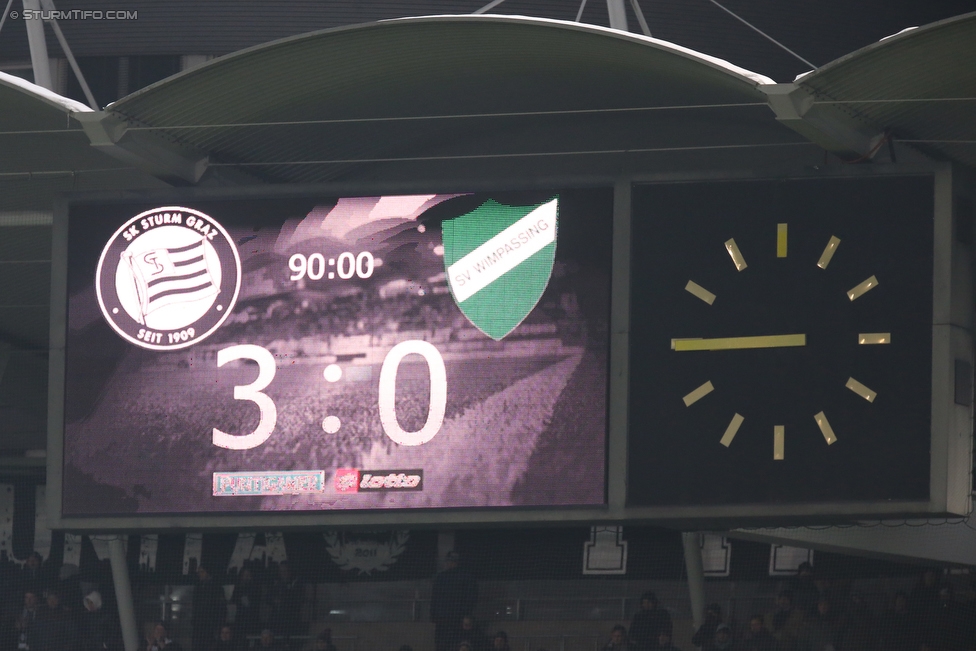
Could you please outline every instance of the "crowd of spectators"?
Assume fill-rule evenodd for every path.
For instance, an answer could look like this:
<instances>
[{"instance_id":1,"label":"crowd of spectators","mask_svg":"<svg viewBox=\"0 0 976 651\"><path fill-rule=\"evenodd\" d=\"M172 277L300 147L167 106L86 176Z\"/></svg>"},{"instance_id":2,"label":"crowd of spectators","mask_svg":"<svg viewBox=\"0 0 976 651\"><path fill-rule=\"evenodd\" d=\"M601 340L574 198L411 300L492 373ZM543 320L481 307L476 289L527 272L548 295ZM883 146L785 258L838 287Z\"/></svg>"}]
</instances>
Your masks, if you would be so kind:
<instances>
[{"instance_id":1,"label":"crowd of spectators","mask_svg":"<svg viewBox=\"0 0 976 651\"><path fill-rule=\"evenodd\" d=\"M704 619L691 640L693 646L705 651L976 651L976 601L955 599L953 586L934 570L924 570L911 592L898 591L893 595L889 609L878 613L870 607L864 596L852 590L849 581L828 579L817 575L810 563L803 563L796 574L777 594L774 607L767 612L752 614L741 631L734 621L725 621L720 604L710 604L706 609ZM672 643L672 623L668 611L660 607L654 593L646 592L628 629L621 624L614 627L604 651L679 651Z\"/></svg>"},{"instance_id":2,"label":"crowd of spectators","mask_svg":"<svg viewBox=\"0 0 976 651\"><path fill-rule=\"evenodd\" d=\"M228 601L222 584L214 580L210 569L205 566L197 567L197 582L194 588L192 607L192 651L240 651L246 647L253 646L264 651L293 651L307 647L311 651L336 651L331 641L331 631L327 629L309 643L307 639L308 623L302 612L306 601L306 585L286 561L271 564L267 568L260 562L248 561L238 574Z\"/></svg>"},{"instance_id":3,"label":"crowd of spectators","mask_svg":"<svg viewBox=\"0 0 976 651\"><path fill-rule=\"evenodd\" d=\"M68 564L54 569L35 551L21 566L4 557L0 562L0 651L123 651L122 633L109 575L82 579L76 566ZM306 635L308 626L301 616L305 601L305 585L291 570L287 562L278 563L265 570L263 564L249 562L239 574L229 601L222 585L205 566L197 567L192 603L190 644L192 651L240 651L252 647L267 651L336 651L328 628L310 641ZM144 623L142 650L147 651L183 651L166 622L153 621Z\"/></svg>"},{"instance_id":4,"label":"crowd of spectators","mask_svg":"<svg viewBox=\"0 0 976 651\"><path fill-rule=\"evenodd\" d=\"M103 596L99 582L81 579L76 565L63 565L56 571L45 564L39 553L33 552L21 567L4 557L0 566L0 651L119 651L121 647L121 636L113 606L105 608L110 592Z\"/></svg>"},{"instance_id":5,"label":"crowd of spectators","mask_svg":"<svg viewBox=\"0 0 976 651\"><path fill-rule=\"evenodd\" d=\"M976 600L959 598L944 574L931 569L921 573L913 589L892 594L888 610L873 609L864 595L852 590L849 580L829 580L804 563L793 578L781 586L770 609L742 619L726 617L720 604L709 604L690 645L703 651L976 651ZM36 552L21 566L0 558L0 651L122 651L122 636L109 578L81 577L75 565L63 565L54 572ZM192 651L337 651L329 628L310 638L305 614L306 588L287 562L269 565L248 561L238 575L229 594L205 565L197 568L192 604L190 645ZM512 651L508 634L502 630L486 631L473 614L478 600L478 584L460 564L460 557L452 551L432 584L431 617L435 630L434 651ZM645 592L628 628L618 624L612 630L604 651L680 651L674 643L674 624L668 610L660 605L655 592ZM165 622L145 623L143 651L183 651Z\"/></svg>"}]
</instances>

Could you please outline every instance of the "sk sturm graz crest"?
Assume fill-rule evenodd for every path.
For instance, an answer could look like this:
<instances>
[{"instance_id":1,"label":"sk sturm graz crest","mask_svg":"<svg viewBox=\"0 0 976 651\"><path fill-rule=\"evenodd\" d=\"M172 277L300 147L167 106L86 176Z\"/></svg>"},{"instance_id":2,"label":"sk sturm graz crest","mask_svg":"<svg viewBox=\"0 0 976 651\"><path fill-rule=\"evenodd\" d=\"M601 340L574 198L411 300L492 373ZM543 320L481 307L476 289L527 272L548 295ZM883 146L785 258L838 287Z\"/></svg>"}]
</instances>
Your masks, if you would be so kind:
<instances>
[{"instance_id":1,"label":"sk sturm graz crest","mask_svg":"<svg viewBox=\"0 0 976 651\"><path fill-rule=\"evenodd\" d=\"M450 288L458 306L473 325L496 341L505 337L520 324L538 303L550 279L555 258L558 203L557 197L539 205L529 206L508 206L489 200L473 211L443 223L444 261Z\"/></svg>"},{"instance_id":2,"label":"sk sturm graz crest","mask_svg":"<svg viewBox=\"0 0 976 651\"><path fill-rule=\"evenodd\" d=\"M188 347L208 336L220 326L233 309L240 288L241 266L236 246L226 231L214 220L201 212L181 207L162 207L141 213L128 221L113 235L102 252L96 272L96 291L103 315L116 332L132 343L151 350L170 350Z\"/></svg>"}]
</instances>

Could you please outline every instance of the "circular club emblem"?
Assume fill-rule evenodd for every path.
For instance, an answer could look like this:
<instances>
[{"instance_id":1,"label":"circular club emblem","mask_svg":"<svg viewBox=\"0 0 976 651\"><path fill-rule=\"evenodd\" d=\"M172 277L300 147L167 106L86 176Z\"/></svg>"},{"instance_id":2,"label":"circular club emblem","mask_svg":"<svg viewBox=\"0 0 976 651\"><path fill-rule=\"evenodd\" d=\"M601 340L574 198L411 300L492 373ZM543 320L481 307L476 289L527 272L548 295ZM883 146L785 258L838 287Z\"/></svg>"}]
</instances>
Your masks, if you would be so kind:
<instances>
[{"instance_id":1,"label":"circular club emblem","mask_svg":"<svg viewBox=\"0 0 976 651\"><path fill-rule=\"evenodd\" d=\"M162 207L141 213L128 221L109 240L100 257L96 274L96 288L99 305L108 323L123 338L141 347L154 350L172 350L188 347L204 339L216 330L232 311L240 289L241 263L235 244L223 227L205 213L182 207Z\"/></svg>"}]
</instances>

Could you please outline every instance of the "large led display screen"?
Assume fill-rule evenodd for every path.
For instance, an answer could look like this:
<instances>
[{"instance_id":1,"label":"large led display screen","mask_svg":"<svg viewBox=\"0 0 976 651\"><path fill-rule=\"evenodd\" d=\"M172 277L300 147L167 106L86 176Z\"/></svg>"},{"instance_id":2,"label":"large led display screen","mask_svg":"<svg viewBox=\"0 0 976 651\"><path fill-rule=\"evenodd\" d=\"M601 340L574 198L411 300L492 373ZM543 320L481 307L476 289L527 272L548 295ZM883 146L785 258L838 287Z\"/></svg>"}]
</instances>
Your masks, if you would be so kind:
<instances>
[{"instance_id":1,"label":"large led display screen","mask_svg":"<svg viewBox=\"0 0 976 651\"><path fill-rule=\"evenodd\" d=\"M62 514L66 516L435 508L604 505L605 495L612 190L586 190L333 197L320 195L237 198L170 198L124 202L75 201L68 206L68 283L65 364Z\"/></svg>"}]
</instances>

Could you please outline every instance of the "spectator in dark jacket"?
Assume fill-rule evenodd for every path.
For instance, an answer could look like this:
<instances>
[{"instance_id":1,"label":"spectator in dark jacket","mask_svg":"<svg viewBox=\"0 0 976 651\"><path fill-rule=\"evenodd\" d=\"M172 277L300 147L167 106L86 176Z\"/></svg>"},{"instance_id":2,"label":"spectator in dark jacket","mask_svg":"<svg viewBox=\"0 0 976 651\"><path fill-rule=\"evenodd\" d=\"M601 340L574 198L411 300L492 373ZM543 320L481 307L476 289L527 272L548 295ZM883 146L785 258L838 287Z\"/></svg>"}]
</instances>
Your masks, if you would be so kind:
<instances>
[{"instance_id":1,"label":"spectator in dark jacket","mask_svg":"<svg viewBox=\"0 0 976 651\"><path fill-rule=\"evenodd\" d=\"M737 648L735 642L731 628L726 624L722 623L717 628L713 640L713 648L719 651L736 651Z\"/></svg>"},{"instance_id":2,"label":"spectator in dark jacket","mask_svg":"<svg viewBox=\"0 0 976 651\"><path fill-rule=\"evenodd\" d=\"M777 645L780 651L794 651L797 647L797 641L806 623L806 617L801 611L793 607L791 592L784 590L777 597L775 610L767 614L764 621L766 627L777 641Z\"/></svg>"},{"instance_id":3,"label":"spectator in dark jacket","mask_svg":"<svg viewBox=\"0 0 976 651\"><path fill-rule=\"evenodd\" d=\"M121 649L121 633L115 624L116 620L108 615L103 609L103 603L101 595L98 591L92 591L83 600L85 610L81 617L82 651L115 651Z\"/></svg>"},{"instance_id":4,"label":"spectator in dark jacket","mask_svg":"<svg viewBox=\"0 0 976 651\"><path fill-rule=\"evenodd\" d=\"M803 562L798 567L797 574L789 583L789 589L793 595L793 605L806 615L815 615L817 611L817 605L821 596L820 591L816 584L813 566L808 562Z\"/></svg>"},{"instance_id":5,"label":"spectator in dark jacket","mask_svg":"<svg viewBox=\"0 0 976 651\"><path fill-rule=\"evenodd\" d=\"M147 651L182 651L182 647L178 643L171 639L165 626L161 621L154 625L146 646Z\"/></svg>"},{"instance_id":6,"label":"spectator in dark jacket","mask_svg":"<svg viewBox=\"0 0 976 651\"><path fill-rule=\"evenodd\" d=\"M494 635L492 642L492 651L511 651L507 632L500 630Z\"/></svg>"},{"instance_id":7,"label":"spectator in dark jacket","mask_svg":"<svg viewBox=\"0 0 976 651\"><path fill-rule=\"evenodd\" d=\"M764 622L764 617L760 614L756 614L751 618L748 631L740 646L741 651L776 651L777 647L777 643L775 639L765 627Z\"/></svg>"},{"instance_id":8,"label":"spectator in dark jacket","mask_svg":"<svg viewBox=\"0 0 976 651\"><path fill-rule=\"evenodd\" d=\"M710 651L714 648L713 644L714 634L718 626L723 623L721 608L719 604L712 603L706 607L704 621L692 638L692 644L706 651Z\"/></svg>"},{"instance_id":9,"label":"spectator in dark jacket","mask_svg":"<svg viewBox=\"0 0 976 651\"><path fill-rule=\"evenodd\" d=\"M261 602L261 593L259 584L255 580L251 569L246 567L242 570L234 587L230 603L234 605L236 609L235 622L239 631L245 636L256 634L262 629L259 617L259 609Z\"/></svg>"},{"instance_id":10,"label":"spectator in dark jacket","mask_svg":"<svg viewBox=\"0 0 976 651\"><path fill-rule=\"evenodd\" d=\"M269 629L265 629L261 631L257 648L261 651L282 651L282 645L278 643L278 642L273 631Z\"/></svg>"},{"instance_id":11,"label":"spectator in dark jacket","mask_svg":"<svg viewBox=\"0 0 976 651\"><path fill-rule=\"evenodd\" d=\"M431 618L435 626L435 651L454 651L460 640L458 636L463 617L473 612L478 596L478 587L474 578L460 566L460 555L453 551L448 553L445 562L445 569L434 578L431 593Z\"/></svg>"},{"instance_id":12,"label":"spectator in dark jacket","mask_svg":"<svg viewBox=\"0 0 976 651\"><path fill-rule=\"evenodd\" d=\"M211 647L213 651L241 651L242 645L232 626L228 624L225 624L220 627L217 638L213 646Z\"/></svg>"},{"instance_id":13,"label":"spectator in dark jacket","mask_svg":"<svg viewBox=\"0 0 976 651\"><path fill-rule=\"evenodd\" d=\"M851 592L846 611L841 618L840 634L838 641L838 648L843 649L871 651L877 648L879 635L876 618L861 594L857 592Z\"/></svg>"},{"instance_id":14,"label":"spectator in dark jacket","mask_svg":"<svg viewBox=\"0 0 976 651\"><path fill-rule=\"evenodd\" d=\"M468 614L462 617L461 625L459 631L459 640L468 642L473 651L485 651L488 645L488 641L481 627L477 622L473 615Z\"/></svg>"},{"instance_id":15,"label":"spectator in dark jacket","mask_svg":"<svg viewBox=\"0 0 976 651\"><path fill-rule=\"evenodd\" d=\"M811 651L834 651L838 645L840 629L840 622L830 601L825 598L821 598L817 605L817 612L815 616L808 619L798 638L799 648Z\"/></svg>"},{"instance_id":16,"label":"spectator in dark jacket","mask_svg":"<svg viewBox=\"0 0 976 651\"><path fill-rule=\"evenodd\" d=\"M278 635L290 637L303 634L302 625L302 610L305 599L305 586L298 576L293 573L290 565L286 560L278 565L278 577L270 588L271 614L271 620L272 626Z\"/></svg>"},{"instance_id":17,"label":"spectator in dark jacket","mask_svg":"<svg viewBox=\"0 0 976 651\"><path fill-rule=\"evenodd\" d=\"M39 611L36 623L32 630L32 634L29 639L29 646L31 651L77 651L79 635L73 618L66 608L62 605L60 593L56 590L52 589L46 593L46 606Z\"/></svg>"},{"instance_id":18,"label":"spectator in dark jacket","mask_svg":"<svg viewBox=\"0 0 976 651\"><path fill-rule=\"evenodd\" d=\"M223 587L215 581L208 569L201 565L197 570L198 581L194 589L192 607L192 647L194 651L211 648L215 641L220 625L226 619L226 604Z\"/></svg>"},{"instance_id":19,"label":"spectator in dark jacket","mask_svg":"<svg viewBox=\"0 0 976 651\"><path fill-rule=\"evenodd\" d=\"M880 650L885 651L917 651L919 636L911 615L908 596L905 592L900 591L895 594L892 609L884 614L878 632Z\"/></svg>"},{"instance_id":20,"label":"spectator in dark jacket","mask_svg":"<svg viewBox=\"0 0 976 651\"><path fill-rule=\"evenodd\" d=\"M29 645L30 640L37 622L40 611L37 593L32 590L28 590L24 592L23 603L23 607L21 612L15 621L14 627L18 637L17 649L26 649Z\"/></svg>"},{"instance_id":21,"label":"spectator in dark jacket","mask_svg":"<svg viewBox=\"0 0 976 651\"><path fill-rule=\"evenodd\" d=\"M649 591L642 594L639 609L633 617L630 628L629 640L638 651L643 651L656 649L658 644L658 637L663 630L671 631L671 619L669 613L658 605L658 601L654 592Z\"/></svg>"},{"instance_id":22,"label":"spectator in dark jacket","mask_svg":"<svg viewBox=\"0 0 976 651\"><path fill-rule=\"evenodd\" d=\"M25 592L30 591L36 594L41 594L42 588L45 583L45 570L43 566L43 558L38 552L34 551L28 556L20 573L20 589Z\"/></svg>"},{"instance_id":23,"label":"spectator in dark jacket","mask_svg":"<svg viewBox=\"0 0 976 651\"><path fill-rule=\"evenodd\" d=\"M626 628L621 625L615 625L611 632L610 639L603 651L634 651L635 647L629 642Z\"/></svg>"},{"instance_id":24,"label":"spectator in dark jacket","mask_svg":"<svg viewBox=\"0 0 976 651\"><path fill-rule=\"evenodd\" d=\"M658 637L658 651L681 651L679 648L674 646L672 642L672 635L670 630L666 630L661 632Z\"/></svg>"},{"instance_id":25,"label":"spectator in dark jacket","mask_svg":"<svg viewBox=\"0 0 976 651\"><path fill-rule=\"evenodd\" d=\"M58 579L56 589L61 598L61 605L66 609L78 615L83 605L83 600L84 594L81 588L79 570L78 566L73 564L63 564L58 573Z\"/></svg>"}]
</instances>

